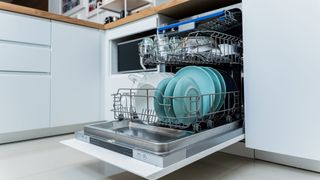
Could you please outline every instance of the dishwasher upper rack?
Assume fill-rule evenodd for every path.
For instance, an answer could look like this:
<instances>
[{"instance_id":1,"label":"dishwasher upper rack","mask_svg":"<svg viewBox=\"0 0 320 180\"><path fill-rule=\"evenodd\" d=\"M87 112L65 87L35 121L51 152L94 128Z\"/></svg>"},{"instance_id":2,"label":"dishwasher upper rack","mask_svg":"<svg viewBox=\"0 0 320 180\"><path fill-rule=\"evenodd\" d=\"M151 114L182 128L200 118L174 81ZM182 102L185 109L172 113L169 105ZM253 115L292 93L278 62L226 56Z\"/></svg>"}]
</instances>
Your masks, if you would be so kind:
<instances>
[{"instance_id":1,"label":"dishwasher upper rack","mask_svg":"<svg viewBox=\"0 0 320 180\"><path fill-rule=\"evenodd\" d=\"M240 9L234 9L230 10L224 11L224 16L217 18L213 20L208 21L202 24L199 24L197 28L199 30L212 30L222 32L226 32L230 30L238 27L242 27L242 13Z\"/></svg>"},{"instance_id":2,"label":"dishwasher upper rack","mask_svg":"<svg viewBox=\"0 0 320 180\"><path fill-rule=\"evenodd\" d=\"M229 64L242 64L243 55L242 54L243 44L241 39L235 36L230 35L216 31L195 31L190 33L185 37L177 35L173 36L168 36L164 34L155 36L153 45L142 42L139 45L139 54L143 64L148 65L158 64L177 65L206 65Z\"/></svg>"},{"instance_id":3,"label":"dishwasher upper rack","mask_svg":"<svg viewBox=\"0 0 320 180\"><path fill-rule=\"evenodd\" d=\"M234 9L218 11L212 14L202 15L204 16L198 16L178 22L162 26L157 29L158 33L162 34L166 34L174 32L182 32L190 30L210 30L222 32L226 32L235 28L241 28L242 24L242 13L240 9L238 8L232 8Z\"/></svg>"},{"instance_id":4,"label":"dishwasher upper rack","mask_svg":"<svg viewBox=\"0 0 320 180\"><path fill-rule=\"evenodd\" d=\"M235 120L239 119L241 112L240 95L240 91L232 91L228 92L207 94L196 96L187 96L177 97L160 95L164 102L161 102L155 94L159 89L124 88L120 88L113 96L113 106L114 118L118 120L129 120L154 126L158 126L179 129L183 129L192 128L193 131L197 132L201 131L201 124L206 124L206 128L211 128L215 127L215 123L219 121L233 122ZM173 111L172 103L170 103L176 101L184 101L192 103L188 108L188 114L179 117L156 114L157 113L154 107L156 105L159 107L167 108L168 111ZM209 107L209 111L205 113L202 113L202 108L209 105L204 105L204 99L208 99L210 105L213 101L213 98L219 96L225 101L218 111L213 111L213 107ZM138 108L136 102L144 102L144 106L139 107Z\"/></svg>"}]
</instances>

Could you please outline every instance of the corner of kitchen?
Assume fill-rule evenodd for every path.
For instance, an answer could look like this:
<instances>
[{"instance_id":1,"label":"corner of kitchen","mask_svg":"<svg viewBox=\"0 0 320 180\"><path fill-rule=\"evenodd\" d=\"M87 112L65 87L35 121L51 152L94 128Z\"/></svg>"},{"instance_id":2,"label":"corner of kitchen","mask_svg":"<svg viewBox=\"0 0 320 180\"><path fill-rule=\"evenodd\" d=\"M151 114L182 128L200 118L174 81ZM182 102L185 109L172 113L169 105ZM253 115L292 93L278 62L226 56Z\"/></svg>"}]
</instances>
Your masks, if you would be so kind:
<instances>
[{"instance_id":1,"label":"corner of kitchen","mask_svg":"<svg viewBox=\"0 0 320 180\"><path fill-rule=\"evenodd\" d=\"M215 0L31 0L7 0L0 3L0 123L0 179L7 180L66 179L118 179L220 179L309 179L320 179L320 145L318 141L320 124L317 118L318 91L320 86L316 85L318 68L315 53L319 38L315 34L320 31L320 26L314 23L320 15L319 4L316 0L304 2L237 0L221 1Z\"/></svg>"}]
</instances>

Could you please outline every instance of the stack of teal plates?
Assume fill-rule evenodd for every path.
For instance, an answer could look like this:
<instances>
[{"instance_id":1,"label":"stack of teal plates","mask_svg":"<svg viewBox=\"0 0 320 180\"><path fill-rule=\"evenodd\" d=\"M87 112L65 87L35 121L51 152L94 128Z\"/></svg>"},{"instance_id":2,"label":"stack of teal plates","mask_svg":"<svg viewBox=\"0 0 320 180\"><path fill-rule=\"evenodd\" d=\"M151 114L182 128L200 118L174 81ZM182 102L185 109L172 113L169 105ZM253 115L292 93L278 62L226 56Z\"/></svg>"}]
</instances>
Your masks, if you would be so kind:
<instances>
[{"instance_id":1,"label":"stack of teal plates","mask_svg":"<svg viewBox=\"0 0 320 180\"><path fill-rule=\"evenodd\" d=\"M159 120L165 123L170 120L170 123L189 125L193 123L199 116L202 117L220 110L223 106L225 102L226 94L228 90L225 79L230 77L225 73L220 73L220 71L210 67L188 66L179 70L174 77L165 79L160 82L157 87L157 91L155 93L154 109L159 117Z\"/></svg>"}]
</instances>

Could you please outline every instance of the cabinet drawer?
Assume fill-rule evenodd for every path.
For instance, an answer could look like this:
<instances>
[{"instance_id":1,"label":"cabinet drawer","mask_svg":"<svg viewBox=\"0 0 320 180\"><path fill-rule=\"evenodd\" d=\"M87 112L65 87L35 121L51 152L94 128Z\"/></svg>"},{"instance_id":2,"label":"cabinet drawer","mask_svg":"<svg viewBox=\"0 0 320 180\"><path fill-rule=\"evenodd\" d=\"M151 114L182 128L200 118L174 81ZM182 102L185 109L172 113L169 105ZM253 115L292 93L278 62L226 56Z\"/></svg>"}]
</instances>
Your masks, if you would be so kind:
<instances>
[{"instance_id":1,"label":"cabinet drawer","mask_svg":"<svg viewBox=\"0 0 320 180\"><path fill-rule=\"evenodd\" d=\"M0 40L12 41L29 43L36 44L46 45L50 45L50 39L51 25L50 20L43 19L30 16L13 13L4 11L0 11L0 22L1 26L0 31Z\"/></svg>"},{"instance_id":2,"label":"cabinet drawer","mask_svg":"<svg viewBox=\"0 0 320 180\"><path fill-rule=\"evenodd\" d=\"M158 27L158 15L154 15L140 20L123 25L109 30L107 32L107 36L109 40L111 40L128 36L135 34L136 34L150 30L155 29Z\"/></svg>"},{"instance_id":3,"label":"cabinet drawer","mask_svg":"<svg viewBox=\"0 0 320 180\"><path fill-rule=\"evenodd\" d=\"M18 71L45 72L50 72L50 48L48 47L40 47L24 44L10 43L4 42L0 42L0 71Z\"/></svg>"},{"instance_id":4,"label":"cabinet drawer","mask_svg":"<svg viewBox=\"0 0 320 180\"><path fill-rule=\"evenodd\" d=\"M0 74L0 100L0 133L6 133L27 130L49 127L50 119L50 77L45 75L22 75L4 74Z\"/></svg>"}]
</instances>

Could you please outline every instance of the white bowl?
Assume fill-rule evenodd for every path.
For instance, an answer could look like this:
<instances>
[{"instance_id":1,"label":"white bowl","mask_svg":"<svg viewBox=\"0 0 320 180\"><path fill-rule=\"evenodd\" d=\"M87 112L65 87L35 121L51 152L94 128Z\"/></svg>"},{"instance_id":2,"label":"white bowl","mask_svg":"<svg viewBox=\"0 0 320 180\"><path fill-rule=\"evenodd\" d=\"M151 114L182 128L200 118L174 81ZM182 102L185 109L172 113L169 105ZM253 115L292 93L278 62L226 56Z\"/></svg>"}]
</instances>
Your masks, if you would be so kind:
<instances>
[{"instance_id":1,"label":"white bowl","mask_svg":"<svg viewBox=\"0 0 320 180\"><path fill-rule=\"evenodd\" d=\"M154 110L154 96L155 90L159 83L164 79L175 76L171 73L167 73L153 72L151 73L146 73L141 77L135 75L131 75L130 74L129 79L134 82L133 88L137 88L136 89L133 93L135 94L135 98L133 100L133 105L140 118L141 114L141 113L146 114L148 109L150 112Z\"/></svg>"},{"instance_id":2,"label":"white bowl","mask_svg":"<svg viewBox=\"0 0 320 180\"><path fill-rule=\"evenodd\" d=\"M183 47L187 53L199 53L208 52L212 50L213 49L213 45L214 41L211 37L203 36L195 36L193 37L188 37L184 38Z\"/></svg>"},{"instance_id":3,"label":"white bowl","mask_svg":"<svg viewBox=\"0 0 320 180\"><path fill-rule=\"evenodd\" d=\"M220 50L222 55L225 56L230 55L237 54L236 50L236 46L232 44L221 44L217 46L221 49Z\"/></svg>"}]
</instances>

